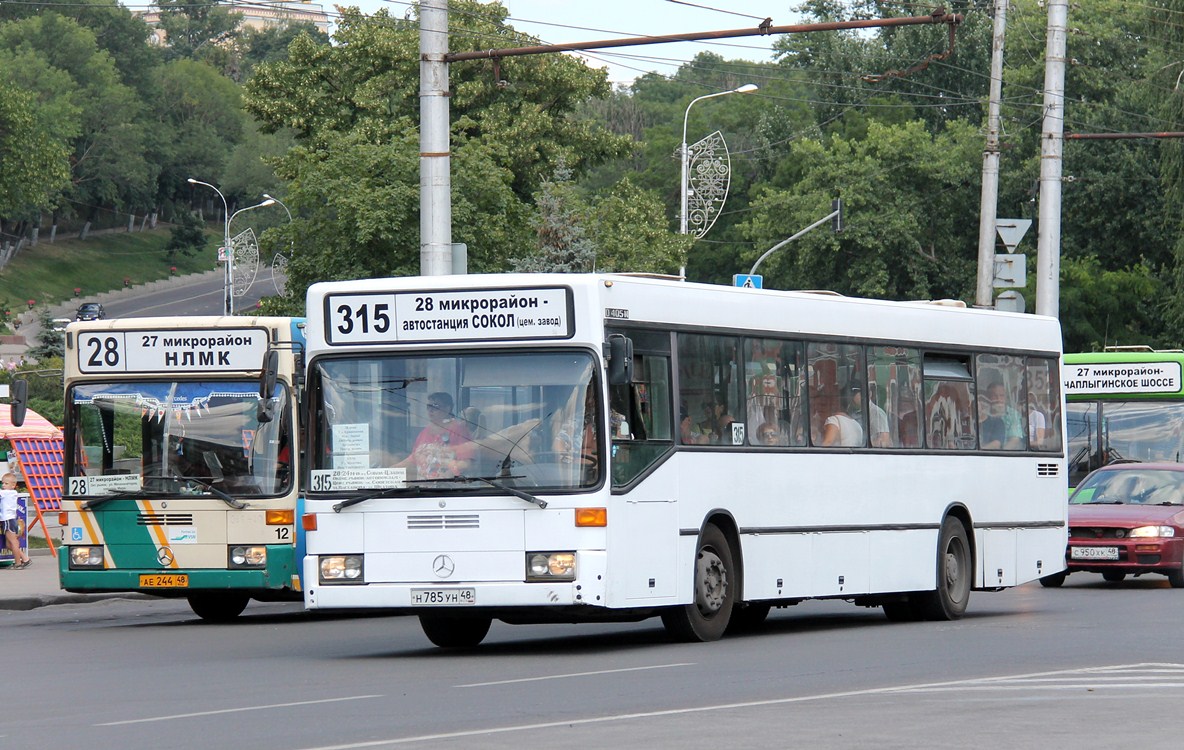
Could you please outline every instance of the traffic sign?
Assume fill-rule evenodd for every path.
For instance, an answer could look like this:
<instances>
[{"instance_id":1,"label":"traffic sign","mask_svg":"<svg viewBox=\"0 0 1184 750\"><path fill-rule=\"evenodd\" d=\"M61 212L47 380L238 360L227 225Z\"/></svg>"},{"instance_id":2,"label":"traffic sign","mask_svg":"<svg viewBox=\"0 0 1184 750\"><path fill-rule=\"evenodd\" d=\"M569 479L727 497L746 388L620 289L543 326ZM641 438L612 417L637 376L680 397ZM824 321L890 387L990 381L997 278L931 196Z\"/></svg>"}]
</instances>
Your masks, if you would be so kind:
<instances>
[{"instance_id":1,"label":"traffic sign","mask_svg":"<svg viewBox=\"0 0 1184 750\"><path fill-rule=\"evenodd\" d=\"M735 274L733 277L734 286L744 288L760 289L763 288L763 276L759 274Z\"/></svg>"},{"instance_id":2,"label":"traffic sign","mask_svg":"<svg viewBox=\"0 0 1184 750\"><path fill-rule=\"evenodd\" d=\"M1010 219L996 218L996 230L999 236L1009 253L1013 252L1030 227L1032 222L1030 219Z\"/></svg>"}]
</instances>

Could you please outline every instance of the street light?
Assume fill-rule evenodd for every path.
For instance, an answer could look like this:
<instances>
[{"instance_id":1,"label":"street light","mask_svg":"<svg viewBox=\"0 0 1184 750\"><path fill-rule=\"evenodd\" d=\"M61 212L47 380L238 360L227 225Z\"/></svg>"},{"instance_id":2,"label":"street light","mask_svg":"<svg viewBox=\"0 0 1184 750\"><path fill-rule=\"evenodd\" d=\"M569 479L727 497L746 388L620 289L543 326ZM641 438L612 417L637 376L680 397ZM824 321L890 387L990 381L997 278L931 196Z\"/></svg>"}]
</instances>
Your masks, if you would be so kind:
<instances>
[{"instance_id":1,"label":"street light","mask_svg":"<svg viewBox=\"0 0 1184 750\"><path fill-rule=\"evenodd\" d=\"M278 199L269 194L265 193L261 196L267 200L273 201L284 209L287 214L287 217L290 223L292 223L292 216L290 211L284 203Z\"/></svg>"},{"instance_id":2,"label":"street light","mask_svg":"<svg viewBox=\"0 0 1184 750\"><path fill-rule=\"evenodd\" d=\"M216 192L222 200L224 207L224 247L227 254L227 264L224 276L224 315L233 315L233 285L231 263L232 265L232 254L230 248L230 216L226 199L220 190L213 185L193 178L188 178L187 183L202 185L208 187Z\"/></svg>"},{"instance_id":3,"label":"street light","mask_svg":"<svg viewBox=\"0 0 1184 750\"><path fill-rule=\"evenodd\" d=\"M687 126L691 107L697 102L706 99L737 93L748 93L756 91L759 87L754 84L746 84L732 90L718 92L698 97L692 100L688 105L685 111L680 152L681 156L681 198L680 221L680 234L687 234L688 214L688 186L689 153L687 141Z\"/></svg>"}]
</instances>

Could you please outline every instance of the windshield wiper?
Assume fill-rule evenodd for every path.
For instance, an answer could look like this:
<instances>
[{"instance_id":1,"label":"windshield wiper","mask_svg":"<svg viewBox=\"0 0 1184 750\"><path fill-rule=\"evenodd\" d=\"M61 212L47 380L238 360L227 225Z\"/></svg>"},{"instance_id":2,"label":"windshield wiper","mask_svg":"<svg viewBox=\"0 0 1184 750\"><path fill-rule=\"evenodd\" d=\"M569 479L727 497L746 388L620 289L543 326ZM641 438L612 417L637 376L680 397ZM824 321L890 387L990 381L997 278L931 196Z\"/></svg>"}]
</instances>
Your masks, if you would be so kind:
<instances>
[{"instance_id":1,"label":"windshield wiper","mask_svg":"<svg viewBox=\"0 0 1184 750\"><path fill-rule=\"evenodd\" d=\"M373 499L390 496L397 493L409 490L413 490L415 495L422 492L421 487L410 487L400 486L366 491L357 496L346 499L334 504L332 507L333 511L339 513L342 509Z\"/></svg>"},{"instance_id":2,"label":"windshield wiper","mask_svg":"<svg viewBox=\"0 0 1184 750\"><path fill-rule=\"evenodd\" d=\"M423 480L427 481L435 481L476 482L482 482L536 505L541 509L546 508L548 504L545 500L498 480L522 478L517 476L500 475L496 477L472 476L458 476L436 480Z\"/></svg>"},{"instance_id":3,"label":"windshield wiper","mask_svg":"<svg viewBox=\"0 0 1184 750\"><path fill-rule=\"evenodd\" d=\"M193 477L180 477L175 479L179 482L191 482L201 487L217 497L234 509L243 509L249 507L248 504L238 500L224 491L216 487L212 483Z\"/></svg>"}]
</instances>

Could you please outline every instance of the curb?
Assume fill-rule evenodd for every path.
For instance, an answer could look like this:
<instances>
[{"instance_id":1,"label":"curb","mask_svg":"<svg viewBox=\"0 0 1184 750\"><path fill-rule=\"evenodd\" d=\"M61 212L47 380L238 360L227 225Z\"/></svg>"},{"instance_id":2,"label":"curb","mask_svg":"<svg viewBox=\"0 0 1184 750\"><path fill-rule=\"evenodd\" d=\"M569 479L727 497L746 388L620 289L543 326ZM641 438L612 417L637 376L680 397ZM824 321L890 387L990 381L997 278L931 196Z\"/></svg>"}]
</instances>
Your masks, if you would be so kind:
<instances>
[{"instance_id":1,"label":"curb","mask_svg":"<svg viewBox=\"0 0 1184 750\"><path fill-rule=\"evenodd\" d=\"M130 592L128 593L94 594L76 594L68 593L52 595L28 595L0 598L0 610L26 611L46 606L65 604L92 603L98 601L113 599L145 599L152 598L146 595Z\"/></svg>"}]
</instances>

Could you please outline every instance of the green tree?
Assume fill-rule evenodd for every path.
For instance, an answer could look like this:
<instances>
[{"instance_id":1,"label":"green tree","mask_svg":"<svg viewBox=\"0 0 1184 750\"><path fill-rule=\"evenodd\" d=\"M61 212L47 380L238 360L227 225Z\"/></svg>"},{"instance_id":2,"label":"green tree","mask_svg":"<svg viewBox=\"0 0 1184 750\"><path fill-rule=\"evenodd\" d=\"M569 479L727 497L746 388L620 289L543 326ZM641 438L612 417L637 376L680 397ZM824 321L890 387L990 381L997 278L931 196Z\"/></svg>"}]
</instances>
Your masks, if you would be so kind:
<instances>
[{"instance_id":1,"label":"green tree","mask_svg":"<svg viewBox=\"0 0 1184 750\"><path fill-rule=\"evenodd\" d=\"M46 308L40 311L38 315L39 330L37 336L37 343L28 350L28 356L40 363L44 363L51 358L61 359L64 355L64 341L65 333L64 328L60 328L55 324L50 310Z\"/></svg>"},{"instance_id":2,"label":"green tree","mask_svg":"<svg viewBox=\"0 0 1184 750\"><path fill-rule=\"evenodd\" d=\"M38 119L35 115L37 100L31 93L11 85L0 88L0 152L6 155L0 162L0 219L31 216L37 208L52 205L59 192L69 185L69 150L66 143L38 126Z\"/></svg>"},{"instance_id":3,"label":"green tree","mask_svg":"<svg viewBox=\"0 0 1184 750\"><path fill-rule=\"evenodd\" d=\"M207 240L201 220L196 212L188 211L179 211L174 215L173 225L170 229L170 239L165 248L166 258L172 262L179 254L189 256L206 246Z\"/></svg>"},{"instance_id":4,"label":"green tree","mask_svg":"<svg viewBox=\"0 0 1184 750\"><path fill-rule=\"evenodd\" d=\"M269 130L291 128L299 145L276 163L277 174L290 184L291 209L299 218L290 230L269 232L265 255L299 238L289 266L289 301L300 299L309 283L322 279L417 273L419 265L418 29L415 23L391 18L384 10L370 18L346 10L331 47L301 35L291 43L286 60L260 65L247 84L246 107ZM609 93L604 75L565 55L519 57L501 61L499 82L491 77L492 63L478 62L451 65L451 124L453 240L468 244L470 271L497 271L531 245L531 200L555 164L562 160L575 171L625 152L628 141L574 115L581 101ZM449 47L455 50L487 48L492 37L506 44L528 43L529 39L505 25L505 8L462 0L449 7L465 24L454 24Z\"/></svg>"},{"instance_id":5,"label":"green tree","mask_svg":"<svg viewBox=\"0 0 1184 750\"><path fill-rule=\"evenodd\" d=\"M10 79L41 96L46 112L61 113L61 122L47 122L51 134L69 134L71 141L71 188L67 199L89 211L104 205L143 205L151 199L155 171L145 156L145 131L141 123L143 107L135 91L122 83L111 56L99 47L92 31L54 12L0 25L0 58L9 63L4 67Z\"/></svg>"},{"instance_id":6,"label":"green tree","mask_svg":"<svg viewBox=\"0 0 1184 750\"><path fill-rule=\"evenodd\" d=\"M585 234L582 219L586 206L571 183L571 171L561 164L556 169L555 179L543 183L536 203L538 212L536 223L538 247L533 255L513 259L512 265L515 271L530 272L585 273L596 270L596 250Z\"/></svg>"},{"instance_id":7,"label":"green tree","mask_svg":"<svg viewBox=\"0 0 1184 750\"><path fill-rule=\"evenodd\" d=\"M160 27L165 31L169 54L172 59L182 58L222 60L217 48L219 44L235 39L243 14L234 12L216 0L160 0L156 3L160 10Z\"/></svg>"},{"instance_id":8,"label":"green tree","mask_svg":"<svg viewBox=\"0 0 1184 750\"><path fill-rule=\"evenodd\" d=\"M757 249L742 258L750 266L762 252L828 214L833 198L843 198L847 225L840 236L819 228L769 257L760 268L770 286L781 288L824 288L850 295L896 299L964 297L974 288L978 221L966 207L977 205L979 188L976 180L982 144L976 127L954 121L932 136L922 121L915 121L900 127L869 123L868 138L854 142L835 137L828 143L806 139L795 143L776 180L756 190L751 217L742 227Z\"/></svg>"}]
</instances>

